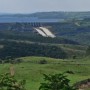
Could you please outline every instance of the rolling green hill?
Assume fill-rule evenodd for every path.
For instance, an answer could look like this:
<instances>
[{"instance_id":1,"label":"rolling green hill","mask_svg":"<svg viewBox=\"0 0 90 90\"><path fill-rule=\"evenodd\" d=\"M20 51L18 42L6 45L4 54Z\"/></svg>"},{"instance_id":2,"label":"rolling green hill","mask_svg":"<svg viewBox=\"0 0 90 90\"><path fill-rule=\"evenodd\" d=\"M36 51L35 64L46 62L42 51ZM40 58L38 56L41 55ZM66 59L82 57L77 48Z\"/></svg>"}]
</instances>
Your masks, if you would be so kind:
<instances>
[{"instance_id":1,"label":"rolling green hill","mask_svg":"<svg viewBox=\"0 0 90 90\"><path fill-rule=\"evenodd\" d=\"M38 90L38 89L40 85L40 83L44 82L43 79L43 75L41 74L51 74L62 73L66 71L71 71L75 74L66 74L71 81L70 83L73 84L77 82L85 79L90 78L90 60L89 60L90 58L89 57L84 59L74 59L76 60L70 59L71 60L67 59L63 60L61 59L57 59L42 57L21 57L23 58L19 58L23 60L23 62L18 64L13 64L15 71L15 75L18 80L20 80L25 79L26 81L26 90ZM4 73L9 72L10 65L11 66L13 65L9 64L0 64L0 74ZM47 62L47 64L40 64L41 59L42 60L46 60Z\"/></svg>"}]
</instances>

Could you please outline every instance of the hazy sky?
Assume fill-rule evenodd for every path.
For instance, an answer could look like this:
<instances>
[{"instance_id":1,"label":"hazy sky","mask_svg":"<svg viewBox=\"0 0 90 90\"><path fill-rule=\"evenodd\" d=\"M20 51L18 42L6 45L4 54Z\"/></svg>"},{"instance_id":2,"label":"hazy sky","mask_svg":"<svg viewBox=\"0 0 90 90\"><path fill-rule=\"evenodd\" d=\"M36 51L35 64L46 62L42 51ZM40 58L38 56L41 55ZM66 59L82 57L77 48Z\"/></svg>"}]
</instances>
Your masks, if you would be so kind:
<instances>
[{"instance_id":1,"label":"hazy sky","mask_svg":"<svg viewBox=\"0 0 90 90\"><path fill-rule=\"evenodd\" d=\"M30 13L34 12L49 11L90 11L90 0L0 0L0 12L5 13Z\"/></svg>"}]
</instances>

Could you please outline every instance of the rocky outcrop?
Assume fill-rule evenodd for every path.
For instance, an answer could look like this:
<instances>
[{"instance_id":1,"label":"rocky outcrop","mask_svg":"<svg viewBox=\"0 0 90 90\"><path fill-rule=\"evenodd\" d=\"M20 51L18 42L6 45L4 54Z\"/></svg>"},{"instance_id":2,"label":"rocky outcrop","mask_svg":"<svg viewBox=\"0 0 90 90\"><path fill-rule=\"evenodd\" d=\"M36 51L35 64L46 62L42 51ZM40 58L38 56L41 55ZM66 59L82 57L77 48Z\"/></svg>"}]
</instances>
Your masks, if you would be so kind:
<instances>
[{"instance_id":1,"label":"rocky outcrop","mask_svg":"<svg viewBox=\"0 0 90 90\"><path fill-rule=\"evenodd\" d=\"M79 82L78 81L75 85L74 83L74 87L75 87L80 90L85 90L86 88L90 88L90 79L85 79L87 80L83 80Z\"/></svg>"}]
</instances>

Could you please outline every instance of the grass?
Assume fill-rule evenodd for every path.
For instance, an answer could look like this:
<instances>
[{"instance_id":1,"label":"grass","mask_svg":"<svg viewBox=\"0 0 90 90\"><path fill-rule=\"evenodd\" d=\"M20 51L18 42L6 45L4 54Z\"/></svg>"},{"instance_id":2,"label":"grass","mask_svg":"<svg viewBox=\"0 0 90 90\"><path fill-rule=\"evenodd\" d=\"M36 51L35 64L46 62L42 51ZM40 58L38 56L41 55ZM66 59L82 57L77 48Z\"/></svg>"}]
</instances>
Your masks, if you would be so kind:
<instances>
[{"instance_id":1,"label":"grass","mask_svg":"<svg viewBox=\"0 0 90 90\"><path fill-rule=\"evenodd\" d=\"M57 59L42 57L22 57L21 60L22 58L23 62L19 64L14 64L15 71L15 75L17 79L22 80L20 79L25 79L27 83L26 84L26 90L38 90L39 87L41 82L45 82L43 80L43 75L44 73L47 74L62 73L69 70L74 72L74 74L67 74L68 78L72 81L71 82L70 81L71 85L81 80L83 80L89 78L90 78L90 62L89 57L81 60L78 59L74 60L70 59L72 60L67 60ZM11 64L0 64L0 74L2 73L9 72L9 67L10 69ZM39 64L40 59L41 60L45 60L43 59L47 60L47 64Z\"/></svg>"}]
</instances>

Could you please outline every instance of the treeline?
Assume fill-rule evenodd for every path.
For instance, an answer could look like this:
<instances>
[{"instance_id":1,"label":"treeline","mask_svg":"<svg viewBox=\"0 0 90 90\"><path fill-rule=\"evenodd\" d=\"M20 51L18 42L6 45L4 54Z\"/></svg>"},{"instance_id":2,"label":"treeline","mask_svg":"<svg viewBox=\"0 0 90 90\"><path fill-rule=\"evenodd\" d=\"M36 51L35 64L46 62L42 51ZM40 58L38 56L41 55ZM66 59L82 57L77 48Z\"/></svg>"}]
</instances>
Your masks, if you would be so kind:
<instances>
[{"instance_id":1,"label":"treeline","mask_svg":"<svg viewBox=\"0 0 90 90\"><path fill-rule=\"evenodd\" d=\"M33 56L42 56L46 57L59 58L64 58L62 59L67 58L67 54L59 47L51 45L43 45L36 43L31 44L27 43L23 43L17 42L19 43L11 41L5 41L7 40L0 42L0 45L1 43L4 47L0 49L0 58L2 59L6 59L8 57L17 58L18 57Z\"/></svg>"},{"instance_id":2,"label":"treeline","mask_svg":"<svg viewBox=\"0 0 90 90\"><path fill-rule=\"evenodd\" d=\"M20 40L25 40L33 42L47 43L61 44L80 44L76 42L71 40L66 39L59 37L53 38L47 37L43 37L39 35L35 34L37 33L29 32L23 32L17 31L7 30L3 30L5 31L0 31L0 39L7 39Z\"/></svg>"}]
</instances>

